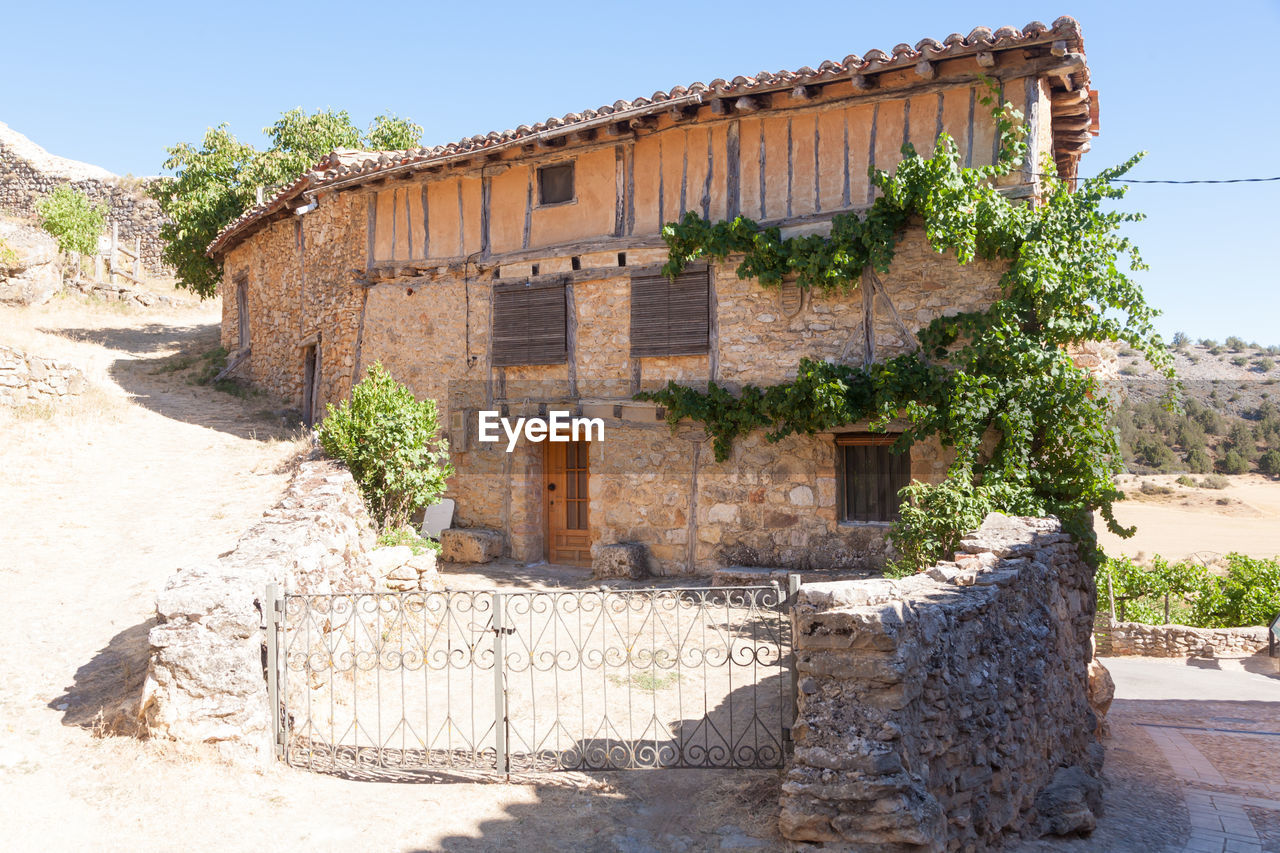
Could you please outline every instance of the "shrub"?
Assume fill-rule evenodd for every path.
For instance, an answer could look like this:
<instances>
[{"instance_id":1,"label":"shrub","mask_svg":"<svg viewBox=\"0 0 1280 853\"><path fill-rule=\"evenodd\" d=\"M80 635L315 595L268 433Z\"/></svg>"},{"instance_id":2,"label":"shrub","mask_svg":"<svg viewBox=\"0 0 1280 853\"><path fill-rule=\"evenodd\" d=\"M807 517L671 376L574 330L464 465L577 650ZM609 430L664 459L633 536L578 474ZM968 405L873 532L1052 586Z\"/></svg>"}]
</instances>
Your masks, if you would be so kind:
<instances>
[{"instance_id":1,"label":"shrub","mask_svg":"<svg viewBox=\"0 0 1280 853\"><path fill-rule=\"evenodd\" d=\"M900 519L889 534L898 556L885 570L886 577L900 577L925 569L956 550L963 535L978 528L987 514L996 511L1017 515L1043 516L1044 508L1029 492L1004 484L990 486L974 485L951 479L935 484L913 482L898 493L902 501Z\"/></svg>"},{"instance_id":2,"label":"shrub","mask_svg":"<svg viewBox=\"0 0 1280 853\"><path fill-rule=\"evenodd\" d=\"M1230 484L1230 480L1227 477L1220 474L1210 474L1202 479L1199 484L1201 488L1219 490L1227 488Z\"/></svg>"},{"instance_id":3,"label":"shrub","mask_svg":"<svg viewBox=\"0 0 1280 853\"><path fill-rule=\"evenodd\" d=\"M352 391L351 398L338 406L328 405L325 419L316 432L324 452L346 463L360 488L369 510L382 529L403 527L415 511L436 501L445 488L445 479L453 473L448 461L448 441L440 435L437 407L433 400L418 401L406 387L395 381L379 361L369 367L364 378Z\"/></svg>"},{"instance_id":4,"label":"shrub","mask_svg":"<svg viewBox=\"0 0 1280 853\"><path fill-rule=\"evenodd\" d=\"M1214 345L1209 348L1209 354L1214 355L1220 355L1225 351L1223 347L1216 345Z\"/></svg>"},{"instance_id":5,"label":"shrub","mask_svg":"<svg viewBox=\"0 0 1280 853\"><path fill-rule=\"evenodd\" d=\"M1125 364L1119 371L1121 375L1128 376L1135 376L1141 373L1140 369L1136 365L1130 364Z\"/></svg>"},{"instance_id":6,"label":"shrub","mask_svg":"<svg viewBox=\"0 0 1280 853\"><path fill-rule=\"evenodd\" d=\"M1275 363L1273 359L1269 357L1263 357L1258 359L1254 363L1254 367L1264 373L1269 372L1274 369Z\"/></svg>"},{"instance_id":7,"label":"shrub","mask_svg":"<svg viewBox=\"0 0 1280 853\"><path fill-rule=\"evenodd\" d=\"M1280 610L1280 563L1275 559L1256 559L1232 552L1226 556L1227 571L1224 577L1211 576L1193 603L1192 614L1193 624L1202 627L1235 627L1267 624Z\"/></svg>"},{"instance_id":8,"label":"shrub","mask_svg":"<svg viewBox=\"0 0 1280 853\"><path fill-rule=\"evenodd\" d=\"M1231 362L1234 366L1243 367L1248 364L1248 357L1242 356L1236 356L1231 359Z\"/></svg>"},{"instance_id":9,"label":"shrub","mask_svg":"<svg viewBox=\"0 0 1280 853\"><path fill-rule=\"evenodd\" d=\"M1193 478L1187 475L1182 475L1177 478L1176 483L1186 487L1196 487L1197 483Z\"/></svg>"},{"instance_id":10,"label":"shrub","mask_svg":"<svg viewBox=\"0 0 1280 853\"><path fill-rule=\"evenodd\" d=\"M377 542L379 546L387 547L406 546L410 548L415 556L420 555L429 551L439 552L441 548L440 544L433 540L424 538L410 525L384 529L377 537Z\"/></svg>"},{"instance_id":11,"label":"shrub","mask_svg":"<svg viewBox=\"0 0 1280 853\"><path fill-rule=\"evenodd\" d=\"M1218 466L1224 474L1244 474L1249 472L1250 468L1250 464L1248 460L1236 450L1230 450L1219 460Z\"/></svg>"},{"instance_id":12,"label":"shrub","mask_svg":"<svg viewBox=\"0 0 1280 853\"><path fill-rule=\"evenodd\" d=\"M1238 352L1247 347L1247 345L1244 340L1236 336L1229 336L1224 343L1232 352Z\"/></svg>"},{"instance_id":13,"label":"shrub","mask_svg":"<svg viewBox=\"0 0 1280 853\"><path fill-rule=\"evenodd\" d=\"M1280 450L1273 449L1263 453L1258 462L1258 472L1268 475L1280 477Z\"/></svg>"},{"instance_id":14,"label":"shrub","mask_svg":"<svg viewBox=\"0 0 1280 853\"><path fill-rule=\"evenodd\" d=\"M1171 487L1158 484L1148 481L1144 481L1141 485L1140 490L1142 494L1149 495L1165 495L1172 494L1174 490Z\"/></svg>"},{"instance_id":15,"label":"shrub","mask_svg":"<svg viewBox=\"0 0 1280 853\"><path fill-rule=\"evenodd\" d=\"M1191 341L1188 335L1185 332L1179 331L1174 333L1172 340L1172 344L1173 348L1181 350L1189 346Z\"/></svg>"},{"instance_id":16,"label":"shrub","mask_svg":"<svg viewBox=\"0 0 1280 853\"><path fill-rule=\"evenodd\" d=\"M1168 445L1159 439L1146 435L1140 435L1134 443L1134 454L1136 461L1143 465L1156 469L1161 469L1172 465L1176 460L1174 453Z\"/></svg>"},{"instance_id":17,"label":"shrub","mask_svg":"<svg viewBox=\"0 0 1280 853\"><path fill-rule=\"evenodd\" d=\"M92 254L97 251L98 239L106 225L106 216L104 207L93 205L85 194L64 184L57 187L37 204L37 211L41 218L42 228L57 240L59 248L64 253Z\"/></svg>"}]
</instances>

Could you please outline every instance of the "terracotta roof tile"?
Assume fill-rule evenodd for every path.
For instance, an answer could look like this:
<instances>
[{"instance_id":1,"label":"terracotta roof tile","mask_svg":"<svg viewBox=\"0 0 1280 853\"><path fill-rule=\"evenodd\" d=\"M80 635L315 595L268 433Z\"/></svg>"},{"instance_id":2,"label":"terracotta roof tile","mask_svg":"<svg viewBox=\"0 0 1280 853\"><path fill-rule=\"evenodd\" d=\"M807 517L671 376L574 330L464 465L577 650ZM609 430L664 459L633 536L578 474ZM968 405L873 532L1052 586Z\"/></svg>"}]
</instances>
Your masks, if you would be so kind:
<instances>
[{"instance_id":1,"label":"terracotta roof tile","mask_svg":"<svg viewBox=\"0 0 1280 853\"><path fill-rule=\"evenodd\" d=\"M206 250L211 256L228 249L237 236L251 227L256 220L280 210L300 194L339 181L344 181L402 166L418 166L490 148L509 145L521 139L626 112L651 112L665 102L682 99L700 100L704 94L731 95L779 85L800 85L823 82L840 76L913 66L923 59L935 60L968 55L993 47L1006 48L1032 41L1067 40L1078 50L1083 50L1080 27L1072 17L1063 15L1051 27L1035 20L1020 30L1007 25L994 31L977 26L966 37L954 32L941 42L926 37L913 46L901 42L889 53L873 48L862 55L850 54L840 61L825 60L815 69L805 66L794 71L760 72L755 75L713 80L709 85L698 82L643 97L546 119L542 122L470 137L443 145L388 152L335 151L320 160L310 170L262 204L250 209L224 228Z\"/></svg>"}]
</instances>

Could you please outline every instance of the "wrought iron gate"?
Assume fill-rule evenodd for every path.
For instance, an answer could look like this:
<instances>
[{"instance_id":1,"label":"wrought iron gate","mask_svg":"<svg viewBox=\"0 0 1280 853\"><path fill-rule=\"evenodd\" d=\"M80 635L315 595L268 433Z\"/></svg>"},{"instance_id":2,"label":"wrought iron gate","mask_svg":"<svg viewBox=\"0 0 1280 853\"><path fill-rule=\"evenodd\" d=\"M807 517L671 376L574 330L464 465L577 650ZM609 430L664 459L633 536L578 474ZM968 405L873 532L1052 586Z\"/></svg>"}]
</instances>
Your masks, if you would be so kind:
<instances>
[{"instance_id":1,"label":"wrought iron gate","mask_svg":"<svg viewBox=\"0 0 1280 853\"><path fill-rule=\"evenodd\" d=\"M332 772L372 770L423 771L452 767L500 772L561 769L600 770L669 767L767 768L783 765L794 705L787 598L776 586L629 590L463 591L278 596L273 587L267 591L267 669L271 707L277 708L276 751L291 765Z\"/></svg>"}]
</instances>

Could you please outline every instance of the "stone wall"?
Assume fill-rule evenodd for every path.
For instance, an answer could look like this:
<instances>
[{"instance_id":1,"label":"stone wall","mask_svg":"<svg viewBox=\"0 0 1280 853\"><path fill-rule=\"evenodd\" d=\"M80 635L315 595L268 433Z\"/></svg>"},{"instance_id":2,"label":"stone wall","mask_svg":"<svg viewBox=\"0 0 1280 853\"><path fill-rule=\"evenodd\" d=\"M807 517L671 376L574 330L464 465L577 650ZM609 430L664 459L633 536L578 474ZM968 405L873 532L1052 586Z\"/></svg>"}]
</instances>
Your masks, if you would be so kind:
<instances>
[{"instance_id":1,"label":"stone wall","mask_svg":"<svg viewBox=\"0 0 1280 853\"><path fill-rule=\"evenodd\" d=\"M18 406L41 403L58 403L81 394L87 386L83 371L71 364L31 355L6 346L0 346L0 406Z\"/></svg>"},{"instance_id":2,"label":"stone wall","mask_svg":"<svg viewBox=\"0 0 1280 853\"><path fill-rule=\"evenodd\" d=\"M238 541L236 548L212 563L184 568L171 577L156 602L158 624L150 632L151 656L139 709L143 728L151 737L218 745L227 755L268 754L271 721L265 689L261 600L267 583L278 583L282 591L322 594L350 590L373 590L377 582L369 553L376 538L357 488L348 471L333 461L314 459L301 463L281 501Z\"/></svg>"},{"instance_id":3,"label":"stone wall","mask_svg":"<svg viewBox=\"0 0 1280 853\"><path fill-rule=\"evenodd\" d=\"M168 271L161 258L164 244L159 235L159 228L167 220L159 206L147 193L148 182L155 179L122 178L102 169L51 155L19 133L0 122L0 210L13 215L35 218L37 203L59 185L66 184L83 193L93 202L107 207L109 221L118 224L121 242L132 251L135 238L141 238L143 266L152 273L164 273Z\"/></svg>"},{"instance_id":4,"label":"stone wall","mask_svg":"<svg viewBox=\"0 0 1280 853\"><path fill-rule=\"evenodd\" d=\"M1098 655L1109 656L1137 655L1152 657L1199 657L1246 656L1268 649L1268 629L1262 626L1252 627L1209 629L1180 625L1153 625L1131 622L1116 622L1104 627L1098 634Z\"/></svg>"},{"instance_id":5,"label":"stone wall","mask_svg":"<svg viewBox=\"0 0 1280 853\"><path fill-rule=\"evenodd\" d=\"M929 851L991 849L1014 835L1092 830L1101 757L1088 690L1094 598L1093 574L1056 520L1010 518L993 513L979 531L966 537L956 559L904 580L882 579L803 585L793 618L799 692L794 751L783 784L781 830L791 842L829 850L896 850Z\"/></svg>"},{"instance_id":6,"label":"stone wall","mask_svg":"<svg viewBox=\"0 0 1280 853\"><path fill-rule=\"evenodd\" d=\"M60 256L56 240L39 228L27 223L0 219L0 303L23 305L43 304L61 289L63 282Z\"/></svg>"}]
</instances>

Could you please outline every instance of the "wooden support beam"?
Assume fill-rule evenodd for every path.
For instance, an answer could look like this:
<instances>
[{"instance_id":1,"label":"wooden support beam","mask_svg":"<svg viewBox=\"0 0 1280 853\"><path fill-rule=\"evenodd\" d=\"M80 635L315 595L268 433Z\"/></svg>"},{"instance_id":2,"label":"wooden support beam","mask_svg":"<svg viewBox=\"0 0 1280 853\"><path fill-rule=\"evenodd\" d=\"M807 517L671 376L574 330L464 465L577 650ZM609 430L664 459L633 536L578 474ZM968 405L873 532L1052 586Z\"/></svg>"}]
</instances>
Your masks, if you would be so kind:
<instances>
[{"instance_id":1,"label":"wooden support beam","mask_svg":"<svg viewBox=\"0 0 1280 853\"><path fill-rule=\"evenodd\" d=\"M933 63L926 60L922 60L915 65L915 74L925 80L933 80L937 75L936 67Z\"/></svg>"},{"instance_id":2,"label":"wooden support beam","mask_svg":"<svg viewBox=\"0 0 1280 853\"><path fill-rule=\"evenodd\" d=\"M1052 43L1051 50L1052 55L1060 57L1066 55L1068 51L1068 46L1066 40L1057 40Z\"/></svg>"},{"instance_id":3,"label":"wooden support beam","mask_svg":"<svg viewBox=\"0 0 1280 853\"><path fill-rule=\"evenodd\" d=\"M686 107L672 107L667 112L668 116L673 122L678 123L694 118L696 116L697 108L696 106L692 108Z\"/></svg>"},{"instance_id":4,"label":"wooden support beam","mask_svg":"<svg viewBox=\"0 0 1280 853\"><path fill-rule=\"evenodd\" d=\"M813 99L816 94L816 90L812 87L801 85L793 88L790 93L790 99L798 101L807 101Z\"/></svg>"},{"instance_id":5,"label":"wooden support beam","mask_svg":"<svg viewBox=\"0 0 1280 853\"><path fill-rule=\"evenodd\" d=\"M562 135L554 137L542 137L537 140L537 145L541 148L559 148L564 147L567 143L567 137Z\"/></svg>"},{"instance_id":6,"label":"wooden support beam","mask_svg":"<svg viewBox=\"0 0 1280 853\"><path fill-rule=\"evenodd\" d=\"M751 96L742 96L735 101L734 105L734 109L739 112L754 112L761 108L762 105L759 99Z\"/></svg>"},{"instance_id":7,"label":"wooden support beam","mask_svg":"<svg viewBox=\"0 0 1280 853\"><path fill-rule=\"evenodd\" d=\"M989 51L981 51L976 54L976 58L977 64L981 67L988 68L995 67L996 63L996 58L994 53Z\"/></svg>"},{"instance_id":8,"label":"wooden support beam","mask_svg":"<svg viewBox=\"0 0 1280 853\"><path fill-rule=\"evenodd\" d=\"M733 110L727 99L717 98L712 100L710 105L712 114L717 115L727 115Z\"/></svg>"},{"instance_id":9,"label":"wooden support beam","mask_svg":"<svg viewBox=\"0 0 1280 853\"><path fill-rule=\"evenodd\" d=\"M628 123L629 128L634 131L652 129L656 127L657 120L655 116L644 116L630 119Z\"/></svg>"},{"instance_id":10,"label":"wooden support beam","mask_svg":"<svg viewBox=\"0 0 1280 853\"><path fill-rule=\"evenodd\" d=\"M629 129L625 123L621 122L615 122L606 126L606 135L613 137L623 136L629 134Z\"/></svg>"},{"instance_id":11,"label":"wooden support beam","mask_svg":"<svg viewBox=\"0 0 1280 853\"><path fill-rule=\"evenodd\" d=\"M851 78L852 87L856 91L866 91L875 88L875 79L867 75L859 74L854 74Z\"/></svg>"}]
</instances>

